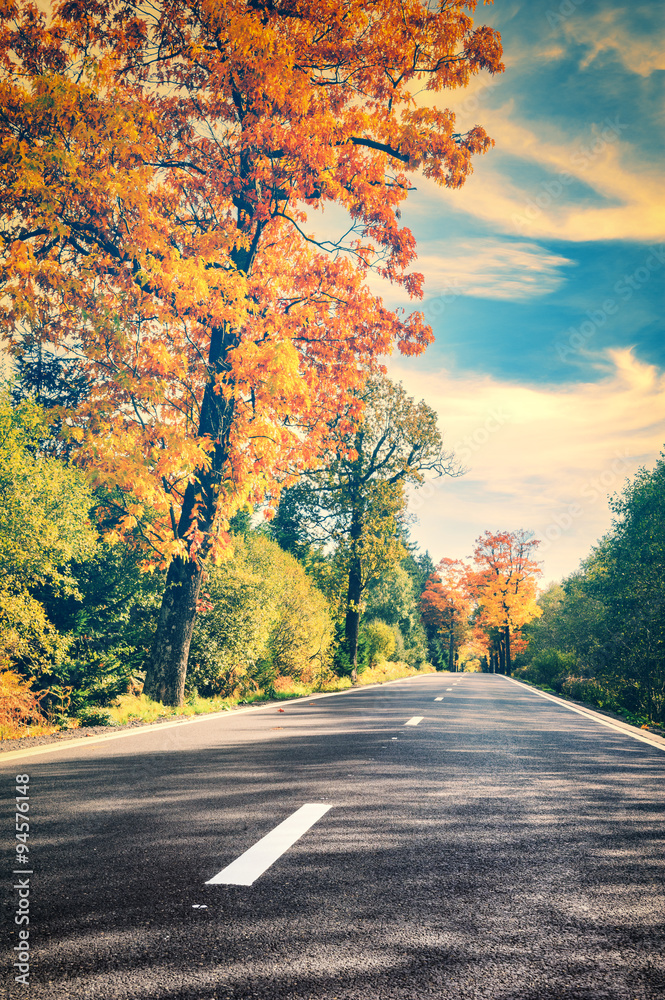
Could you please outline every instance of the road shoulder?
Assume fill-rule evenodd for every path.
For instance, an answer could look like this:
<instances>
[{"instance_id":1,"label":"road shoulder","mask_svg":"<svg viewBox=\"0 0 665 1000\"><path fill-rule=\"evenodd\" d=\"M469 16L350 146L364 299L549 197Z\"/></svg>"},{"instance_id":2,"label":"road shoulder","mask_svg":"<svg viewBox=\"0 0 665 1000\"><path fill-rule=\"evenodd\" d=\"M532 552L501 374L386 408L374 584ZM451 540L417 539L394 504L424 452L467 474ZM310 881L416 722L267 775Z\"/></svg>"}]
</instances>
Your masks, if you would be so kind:
<instances>
[{"instance_id":1,"label":"road shoulder","mask_svg":"<svg viewBox=\"0 0 665 1000\"><path fill-rule=\"evenodd\" d=\"M596 711L572 703L564 699L540 690L514 678L501 675L504 679L525 689L543 698L554 702L575 713L589 717L609 728L624 732L631 737L640 741L657 747L665 752L665 738L641 729L623 721L611 718Z\"/></svg>"}]
</instances>

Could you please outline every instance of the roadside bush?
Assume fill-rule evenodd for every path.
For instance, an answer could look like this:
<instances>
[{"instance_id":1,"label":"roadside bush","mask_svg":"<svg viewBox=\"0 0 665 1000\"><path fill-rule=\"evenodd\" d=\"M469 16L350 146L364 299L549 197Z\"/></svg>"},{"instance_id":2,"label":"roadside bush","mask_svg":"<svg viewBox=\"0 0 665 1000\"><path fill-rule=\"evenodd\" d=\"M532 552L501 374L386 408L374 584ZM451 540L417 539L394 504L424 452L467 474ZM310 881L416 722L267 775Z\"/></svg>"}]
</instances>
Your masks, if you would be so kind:
<instances>
[{"instance_id":1,"label":"roadside bush","mask_svg":"<svg viewBox=\"0 0 665 1000\"><path fill-rule=\"evenodd\" d=\"M109 711L97 708L84 708L77 712L75 717L79 720L81 726L109 726L114 724L114 720Z\"/></svg>"},{"instance_id":2,"label":"roadside bush","mask_svg":"<svg viewBox=\"0 0 665 1000\"><path fill-rule=\"evenodd\" d=\"M367 666L374 667L384 662L392 659L396 646L396 638L393 628L383 621L376 619L363 624L361 628Z\"/></svg>"},{"instance_id":3,"label":"roadside bush","mask_svg":"<svg viewBox=\"0 0 665 1000\"><path fill-rule=\"evenodd\" d=\"M23 678L13 670L1 670L0 675L0 739L18 738L28 726L37 726L44 729L47 725L47 721L42 713L39 701L39 694L30 689L30 681Z\"/></svg>"},{"instance_id":4,"label":"roadside bush","mask_svg":"<svg viewBox=\"0 0 665 1000\"><path fill-rule=\"evenodd\" d=\"M262 658L274 676L286 676L308 684L320 674L322 664L326 662L332 638L332 624L327 603L323 595L313 583L298 560L265 536L256 534L245 539L246 558L254 573L263 580L270 609L270 622L267 645L267 655Z\"/></svg>"},{"instance_id":5,"label":"roadside bush","mask_svg":"<svg viewBox=\"0 0 665 1000\"><path fill-rule=\"evenodd\" d=\"M617 686L615 693L616 699L619 705L631 713L639 713L645 709L640 688L636 682L620 682Z\"/></svg>"},{"instance_id":6,"label":"roadside bush","mask_svg":"<svg viewBox=\"0 0 665 1000\"><path fill-rule=\"evenodd\" d=\"M591 704L601 708L616 710L620 707L616 699L609 690L595 679L571 676L565 679L561 686L561 693L574 700Z\"/></svg>"},{"instance_id":7,"label":"roadside bush","mask_svg":"<svg viewBox=\"0 0 665 1000\"><path fill-rule=\"evenodd\" d=\"M547 649L535 655L526 668L522 668L522 676L535 683L549 687L560 693L565 679L574 672L577 665L577 659L574 654L561 652L554 649Z\"/></svg>"},{"instance_id":8,"label":"roadside bush","mask_svg":"<svg viewBox=\"0 0 665 1000\"><path fill-rule=\"evenodd\" d=\"M242 697L261 688L270 691L276 676L286 676L307 684L320 675L326 663L332 636L332 626L326 601L294 557L285 552L273 541L261 534L233 536L230 557L220 565L211 568L204 590L206 602L198 616L191 645L188 690L196 689L207 697L217 695Z\"/></svg>"}]
</instances>

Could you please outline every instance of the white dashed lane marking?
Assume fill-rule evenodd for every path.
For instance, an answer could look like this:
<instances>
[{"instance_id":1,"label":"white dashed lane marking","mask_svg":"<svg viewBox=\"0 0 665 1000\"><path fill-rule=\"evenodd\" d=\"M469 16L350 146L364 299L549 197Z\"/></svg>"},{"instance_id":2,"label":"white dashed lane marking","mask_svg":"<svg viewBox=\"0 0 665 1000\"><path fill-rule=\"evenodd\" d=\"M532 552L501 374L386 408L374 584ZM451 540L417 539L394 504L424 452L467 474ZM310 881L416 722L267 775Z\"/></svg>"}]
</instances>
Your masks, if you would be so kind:
<instances>
[{"instance_id":1,"label":"white dashed lane marking","mask_svg":"<svg viewBox=\"0 0 665 1000\"><path fill-rule=\"evenodd\" d=\"M331 808L331 805L310 803L304 805L276 827L233 862L204 884L208 885L224 884L250 886L261 875Z\"/></svg>"},{"instance_id":2,"label":"white dashed lane marking","mask_svg":"<svg viewBox=\"0 0 665 1000\"><path fill-rule=\"evenodd\" d=\"M434 699L434 701L443 701L444 699L444 697L443 696L439 696Z\"/></svg>"},{"instance_id":3,"label":"white dashed lane marking","mask_svg":"<svg viewBox=\"0 0 665 1000\"><path fill-rule=\"evenodd\" d=\"M411 726L416 726L422 721L424 717L420 717L416 716L409 719L404 725Z\"/></svg>"}]
</instances>

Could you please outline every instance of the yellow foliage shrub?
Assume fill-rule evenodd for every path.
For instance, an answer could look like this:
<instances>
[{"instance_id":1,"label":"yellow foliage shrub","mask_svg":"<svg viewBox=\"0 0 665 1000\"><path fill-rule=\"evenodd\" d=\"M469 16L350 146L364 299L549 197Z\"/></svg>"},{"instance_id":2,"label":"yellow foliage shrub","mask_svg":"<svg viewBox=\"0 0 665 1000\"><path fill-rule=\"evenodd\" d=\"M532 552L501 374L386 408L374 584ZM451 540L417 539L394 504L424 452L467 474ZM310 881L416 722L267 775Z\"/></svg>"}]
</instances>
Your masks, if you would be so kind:
<instances>
[{"instance_id":1,"label":"yellow foliage shrub","mask_svg":"<svg viewBox=\"0 0 665 1000\"><path fill-rule=\"evenodd\" d=\"M12 670L1 670L0 675L0 738L5 739L17 738L27 734L27 727L31 727L31 736L39 733L51 730L40 710L39 695L30 689L30 683Z\"/></svg>"}]
</instances>

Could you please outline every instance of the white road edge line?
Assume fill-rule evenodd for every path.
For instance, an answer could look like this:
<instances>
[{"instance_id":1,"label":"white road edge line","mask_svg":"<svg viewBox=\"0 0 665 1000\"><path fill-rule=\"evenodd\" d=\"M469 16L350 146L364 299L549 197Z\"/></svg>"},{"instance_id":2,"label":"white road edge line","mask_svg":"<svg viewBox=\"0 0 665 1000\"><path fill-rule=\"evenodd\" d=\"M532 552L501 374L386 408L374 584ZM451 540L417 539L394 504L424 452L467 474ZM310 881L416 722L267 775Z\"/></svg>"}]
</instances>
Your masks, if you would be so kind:
<instances>
[{"instance_id":1,"label":"white road edge line","mask_svg":"<svg viewBox=\"0 0 665 1000\"><path fill-rule=\"evenodd\" d=\"M416 726L422 721L424 717L420 717L416 716L409 719L405 724L407 726Z\"/></svg>"},{"instance_id":2,"label":"white road edge line","mask_svg":"<svg viewBox=\"0 0 665 1000\"><path fill-rule=\"evenodd\" d=\"M16 759L46 754L76 747L83 749L97 744L165 730L172 728L225 719L231 719L244 714L273 710L281 703L274 701L270 704L232 710L230 711L204 714L193 718L166 723L155 723L130 729L123 732L92 737L71 739L34 748L4 752L0 753L0 767L5 763ZM435 675L431 672L359 687L332 692L316 693L288 700L288 705L340 696L355 695L374 688L381 688L418 679L429 679Z\"/></svg>"},{"instance_id":3,"label":"white road edge line","mask_svg":"<svg viewBox=\"0 0 665 1000\"><path fill-rule=\"evenodd\" d=\"M302 806L234 861L205 883L207 885L216 885L220 884L250 886L332 807L330 805L309 803Z\"/></svg>"},{"instance_id":4,"label":"white road edge line","mask_svg":"<svg viewBox=\"0 0 665 1000\"><path fill-rule=\"evenodd\" d=\"M646 737L639 735L628 730L611 722L601 719L596 715L578 708L570 704L563 700L525 684L513 678L503 676L503 679L512 682L529 691L555 703L573 712L614 730L625 735L665 752L665 745L662 745Z\"/></svg>"}]
</instances>

